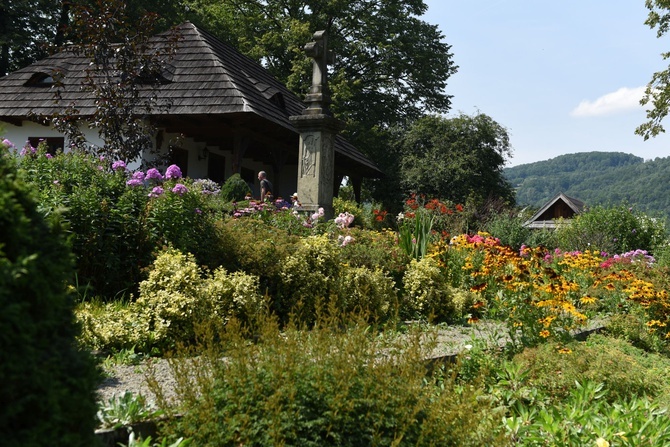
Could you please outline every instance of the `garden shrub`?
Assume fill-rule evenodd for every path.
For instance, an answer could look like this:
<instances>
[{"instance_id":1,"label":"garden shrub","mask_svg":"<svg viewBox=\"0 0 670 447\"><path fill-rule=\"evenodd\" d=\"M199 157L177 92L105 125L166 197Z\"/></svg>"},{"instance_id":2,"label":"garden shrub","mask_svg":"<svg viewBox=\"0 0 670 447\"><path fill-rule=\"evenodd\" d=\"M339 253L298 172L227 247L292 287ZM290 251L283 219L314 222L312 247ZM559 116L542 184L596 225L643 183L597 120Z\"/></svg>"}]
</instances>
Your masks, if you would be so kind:
<instances>
[{"instance_id":1,"label":"garden shrub","mask_svg":"<svg viewBox=\"0 0 670 447\"><path fill-rule=\"evenodd\" d=\"M654 354L648 354L623 340L595 334L590 336L586 342L574 342L559 351L554 344L545 343L535 348L530 348L515 356L514 361L529 370L528 381L549 399L565 399L574 387L576 382L590 381L594 383L603 383L607 392L606 399L611 402L622 400L635 396L648 396L652 397L667 394L670 386L670 360Z\"/></svg>"},{"instance_id":2,"label":"garden shrub","mask_svg":"<svg viewBox=\"0 0 670 447\"><path fill-rule=\"evenodd\" d=\"M281 308L280 315L287 315L296 310L299 303L303 321L314 321L316 316L316 308L321 300L326 305L332 298L337 299L337 280L340 274L341 264L339 247L326 235L306 237L302 239L294 252L285 258L280 268L281 288L280 292Z\"/></svg>"},{"instance_id":3,"label":"garden shrub","mask_svg":"<svg viewBox=\"0 0 670 447\"><path fill-rule=\"evenodd\" d=\"M484 225L485 231L500 240L501 244L511 247L515 250L519 250L523 244L528 245L532 230L522 226L527 219L517 212L511 211L494 214Z\"/></svg>"},{"instance_id":4,"label":"garden shrub","mask_svg":"<svg viewBox=\"0 0 670 447\"><path fill-rule=\"evenodd\" d=\"M168 423L164 430L171 435L193 438L194 444L205 446L243 445L356 446L384 445L409 446L465 446L502 445L504 441L500 419L502 415L478 389L469 386L455 387L449 379L427 375L423 359L428 352L421 346L419 334L414 334L401 340L373 336L366 321L318 320L312 331L290 325L284 330L269 319L253 329L257 342L250 344L247 333L232 325L216 336L221 340L212 348L198 350L207 353L207 358L196 363L173 361L180 399L185 404L178 410L183 416ZM379 352L394 352L389 356L380 356ZM227 361L220 361L223 352Z\"/></svg>"},{"instance_id":5,"label":"garden shrub","mask_svg":"<svg viewBox=\"0 0 670 447\"><path fill-rule=\"evenodd\" d=\"M150 322L138 307L132 303L125 301L104 302L96 299L78 304L75 311L76 316L82 327L80 338L80 343L90 349L107 353L120 351L124 349L133 349L139 352L149 353L156 343L150 326Z\"/></svg>"},{"instance_id":6,"label":"garden shrub","mask_svg":"<svg viewBox=\"0 0 670 447\"><path fill-rule=\"evenodd\" d=\"M259 282L257 277L243 272L230 272L220 267L204 280L200 293L205 305L206 318L215 318L222 322L226 322L233 317L245 322L252 319L263 310L265 302L259 291Z\"/></svg>"},{"instance_id":7,"label":"garden shrub","mask_svg":"<svg viewBox=\"0 0 670 447\"><path fill-rule=\"evenodd\" d=\"M84 327L81 341L91 348L105 350L117 350L134 348L141 352L150 353L154 348L161 349L171 348L176 342L189 343L194 340L196 326L209 322L225 323L231 318L247 321L255 317L264 307L264 300L258 290L258 278L242 272L231 273L220 267L211 273L198 267L193 256L169 247L158 255L151 268L148 278L139 285L140 294L136 301L127 303L117 302L111 303L87 302L78 306L77 315Z\"/></svg>"},{"instance_id":8,"label":"garden shrub","mask_svg":"<svg viewBox=\"0 0 670 447\"><path fill-rule=\"evenodd\" d=\"M658 333L653 331L653 328L647 325L647 319L638 312L612 315L607 321L605 330L608 336L622 339L630 343L634 346L645 351L655 353L668 354L669 351L664 339Z\"/></svg>"},{"instance_id":9,"label":"garden shrub","mask_svg":"<svg viewBox=\"0 0 670 447\"><path fill-rule=\"evenodd\" d=\"M381 231L372 231L353 228L345 232L353 238L353 242L340 247L341 257L351 267L366 267L371 270L381 269L393 279L396 287L400 288L402 284L402 279L410 259L406 252L401 249L397 242L397 234L391 230Z\"/></svg>"},{"instance_id":10,"label":"garden shrub","mask_svg":"<svg viewBox=\"0 0 670 447\"><path fill-rule=\"evenodd\" d=\"M202 317L199 299L199 290L203 281L200 270L193 255L182 253L175 249L168 249L157 256L149 273L148 278L140 283L139 288L140 293L135 304L141 311L142 317L148 320L149 329L154 335L156 342L160 344L169 340L192 340L194 335L193 324L194 320Z\"/></svg>"},{"instance_id":11,"label":"garden shrub","mask_svg":"<svg viewBox=\"0 0 670 447\"><path fill-rule=\"evenodd\" d=\"M362 205L352 200L345 200L338 197L333 197L333 203L334 215L337 216L342 213L348 212L354 216L354 220L350 227L359 226L359 227L370 228L371 224L366 218L367 213L365 211Z\"/></svg>"},{"instance_id":12,"label":"garden shrub","mask_svg":"<svg viewBox=\"0 0 670 447\"><path fill-rule=\"evenodd\" d=\"M99 378L95 363L89 353L78 348L76 337L79 331L73 316L73 298L67 287L73 276L72 256L65 242L65 233L56 214L52 213L47 220L38 209L36 198L17 174L17 167L0 142L0 309L0 376L3 384L0 388L0 436L4 446L95 446L94 431L96 410L95 391Z\"/></svg>"},{"instance_id":13,"label":"garden shrub","mask_svg":"<svg viewBox=\"0 0 670 447\"><path fill-rule=\"evenodd\" d=\"M220 194L221 200L228 202L235 201L243 201L247 195L251 195L251 190L246 182L241 178L240 174L237 173L232 175L226 180L221 188Z\"/></svg>"},{"instance_id":14,"label":"garden shrub","mask_svg":"<svg viewBox=\"0 0 670 447\"><path fill-rule=\"evenodd\" d=\"M261 294L277 297L281 283L281 270L286 258L295 250L300 241L298 236L290 235L259 220L241 218L243 219L227 219L223 224L223 232L226 238L219 246L221 252L227 254L228 258L221 264L229 271L242 271L255 276L259 278L259 285ZM274 311L282 315L287 315L286 310L281 307L281 303L274 301L271 305Z\"/></svg>"},{"instance_id":15,"label":"garden shrub","mask_svg":"<svg viewBox=\"0 0 670 447\"><path fill-rule=\"evenodd\" d=\"M337 292L339 299L341 311L345 313L363 313L371 320L377 322L383 322L394 315L397 310L397 293L393 280L381 270L371 270L365 267L342 267L338 281Z\"/></svg>"},{"instance_id":16,"label":"garden shrub","mask_svg":"<svg viewBox=\"0 0 670 447\"><path fill-rule=\"evenodd\" d=\"M597 206L573 217L570 222L559 226L556 231L558 246L566 251L577 250L583 251L588 249L602 251L612 254L622 253L638 249L650 251L661 242L665 240L666 232L664 220L652 218L641 212L623 205L609 207Z\"/></svg>"},{"instance_id":17,"label":"garden shrub","mask_svg":"<svg viewBox=\"0 0 670 447\"><path fill-rule=\"evenodd\" d=\"M453 321L462 317L472 306L475 302L477 297L471 292L454 288L449 284L447 276L443 274L435 259L431 257L425 257L420 260L412 260L405 274L403 283L404 291L404 296L401 302L401 313L411 318L431 318L437 322Z\"/></svg>"}]
</instances>

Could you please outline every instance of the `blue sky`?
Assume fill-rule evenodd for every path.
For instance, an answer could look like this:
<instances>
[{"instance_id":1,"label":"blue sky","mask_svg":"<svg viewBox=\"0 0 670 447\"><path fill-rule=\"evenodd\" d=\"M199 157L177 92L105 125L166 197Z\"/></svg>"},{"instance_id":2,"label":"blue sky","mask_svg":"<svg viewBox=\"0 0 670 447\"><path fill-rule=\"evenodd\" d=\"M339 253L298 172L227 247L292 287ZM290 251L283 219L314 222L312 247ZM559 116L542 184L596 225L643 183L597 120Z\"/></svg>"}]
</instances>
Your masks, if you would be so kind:
<instances>
[{"instance_id":1,"label":"blue sky","mask_svg":"<svg viewBox=\"0 0 670 447\"><path fill-rule=\"evenodd\" d=\"M449 79L446 91L453 96L452 114L483 112L508 129L514 154L507 167L549 159L563 154L594 151L631 153L646 160L670 156L670 117L664 123L668 133L646 141L634 134L635 128L645 120L645 111L639 103L643 90L654 72L665 68L661 53L670 50L670 38L656 38L656 32L644 24L648 12L642 0L483 0L424 0L429 9L422 19L439 27L452 51L458 72Z\"/></svg>"}]
</instances>

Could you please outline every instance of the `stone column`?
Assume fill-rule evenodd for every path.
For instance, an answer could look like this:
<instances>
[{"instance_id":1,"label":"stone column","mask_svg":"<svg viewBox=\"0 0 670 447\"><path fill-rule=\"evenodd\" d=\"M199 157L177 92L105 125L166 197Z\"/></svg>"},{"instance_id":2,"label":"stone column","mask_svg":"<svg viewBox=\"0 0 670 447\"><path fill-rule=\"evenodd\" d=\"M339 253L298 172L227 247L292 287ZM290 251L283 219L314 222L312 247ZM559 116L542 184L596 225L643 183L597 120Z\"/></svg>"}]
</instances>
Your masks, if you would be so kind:
<instances>
[{"instance_id":1,"label":"stone column","mask_svg":"<svg viewBox=\"0 0 670 447\"><path fill-rule=\"evenodd\" d=\"M313 70L312 85L305 99L307 106L300 115L288 117L300 134L297 190L298 198L304 210L311 213L323 207L326 219L332 219L334 215L333 207L334 173L335 158L334 153L335 137L344 127L343 123L332 116L328 106L331 102L327 80L327 64L333 62L334 56L328 48L327 36L325 31L318 31L313 35L314 41L307 44L304 49L307 55L313 59Z\"/></svg>"},{"instance_id":2,"label":"stone column","mask_svg":"<svg viewBox=\"0 0 670 447\"><path fill-rule=\"evenodd\" d=\"M298 198L306 212L312 213L323 207L326 219L334 218L333 203L334 177L334 144L337 133L343 129L344 125L341 121L336 119L329 115L299 115L290 117L292 123L300 133L298 173L297 190Z\"/></svg>"}]
</instances>

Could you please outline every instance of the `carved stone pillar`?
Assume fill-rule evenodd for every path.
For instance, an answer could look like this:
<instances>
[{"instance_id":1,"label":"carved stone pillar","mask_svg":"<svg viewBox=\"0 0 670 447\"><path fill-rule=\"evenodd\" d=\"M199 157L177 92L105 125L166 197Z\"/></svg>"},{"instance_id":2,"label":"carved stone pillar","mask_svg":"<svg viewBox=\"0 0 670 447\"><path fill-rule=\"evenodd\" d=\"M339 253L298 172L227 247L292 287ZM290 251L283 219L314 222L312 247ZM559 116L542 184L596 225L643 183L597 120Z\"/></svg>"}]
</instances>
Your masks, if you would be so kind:
<instances>
[{"instance_id":1,"label":"carved stone pillar","mask_svg":"<svg viewBox=\"0 0 670 447\"><path fill-rule=\"evenodd\" d=\"M298 173L297 191L299 200L304 210L311 213L323 207L326 219L332 219L334 215L333 207L334 163L334 143L336 134L344 128L344 123L329 115L321 114L315 115L301 115L289 117L292 123L300 133Z\"/></svg>"}]
</instances>

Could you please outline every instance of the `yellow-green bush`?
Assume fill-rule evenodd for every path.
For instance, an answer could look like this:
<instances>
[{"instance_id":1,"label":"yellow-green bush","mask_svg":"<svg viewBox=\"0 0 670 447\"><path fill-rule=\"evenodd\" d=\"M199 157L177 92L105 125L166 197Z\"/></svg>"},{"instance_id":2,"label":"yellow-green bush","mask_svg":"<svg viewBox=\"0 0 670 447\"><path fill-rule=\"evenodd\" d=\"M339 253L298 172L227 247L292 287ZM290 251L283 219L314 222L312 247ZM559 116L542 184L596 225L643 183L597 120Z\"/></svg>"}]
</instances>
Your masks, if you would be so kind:
<instances>
[{"instance_id":1,"label":"yellow-green bush","mask_svg":"<svg viewBox=\"0 0 670 447\"><path fill-rule=\"evenodd\" d=\"M202 283L201 294L207 308L211 311L211 315L225 322L232 316L244 320L252 317L262 310L264 302L259 291L258 277L240 272L231 273L223 268L219 268Z\"/></svg>"},{"instance_id":2,"label":"yellow-green bush","mask_svg":"<svg viewBox=\"0 0 670 447\"><path fill-rule=\"evenodd\" d=\"M172 347L177 341L186 342L193 340L196 326L211 319L225 323L232 317L244 320L252 317L263 307L264 301L258 290L258 277L240 272L231 273L220 267L212 273L203 272L196 264L193 255L182 253L174 249L168 249L158 255L146 280L140 284L140 295L135 302L127 304L99 304L87 303L80 305L77 314L84 328L82 340L86 345L96 349L118 349L134 347L138 350L148 352L154 347L161 348Z\"/></svg>"},{"instance_id":3,"label":"yellow-green bush","mask_svg":"<svg viewBox=\"0 0 670 447\"><path fill-rule=\"evenodd\" d=\"M347 313L356 312L365 312L371 320L382 321L393 315L397 309L397 295L392 278L379 269L373 270L363 267L343 267L340 274L337 291L342 311Z\"/></svg>"},{"instance_id":4,"label":"yellow-green bush","mask_svg":"<svg viewBox=\"0 0 670 447\"><path fill-rule=\"evenodd\" d=\"M317 303L321 300L329 300L337 295L337 281L341 268L339 248L327 235L320 235L303 238L294 253L288 256L284 261L280 269L281 287L281 313L286 316L300 304L302 317L307 321L313 320L316 310Z\"/></svg>"},{"instance_id":5,"label":"yellow-green bush","mask_svg":"<svg viewBox=\"0 0 670 447\"><path fill-rule=\"evenodd\" d=\"M148 319L144 318L132 304L93 302L85 302L78 306L75 313L82 326L82 331L80 338L82 344L92 349L104 351L134 348L139 351L149 352L152 342L151 333L149 329Z\"/></svg>"},{"instance_id":6,"label":"yellow-green bush","mask_svg":"<svg viewBox=\"0 0 670 447\"><path fill-rule=\"evenodd\" d=\"M401 302L401 313L410 318L432 318L436 321L450 321L461 317L471 309L476 297L471 292L454 288L450 285L447 277L440 269L436 260L430 257L425 257L420 260L412 260L403 278L404 296Z\"/></svg>"},{"instance_id":7,"label":"yellow-green bush","mask_svg":"<svg viewBox=\"0 0 670 447\"><path fill-rule=\"evenodd\" d=\"M203 309L200 302L199 290L202 284L201 273L192 254L184 254L174 249L168 249L157 256L153 264L147 280L141 282L139 288L140 294L135 304L143 318L148 320L149 330L153 332L157 341L165 340L169 338L175 340L190 340L193 335L193 319L202 317Z\"/></svg>"}]
</instances>

